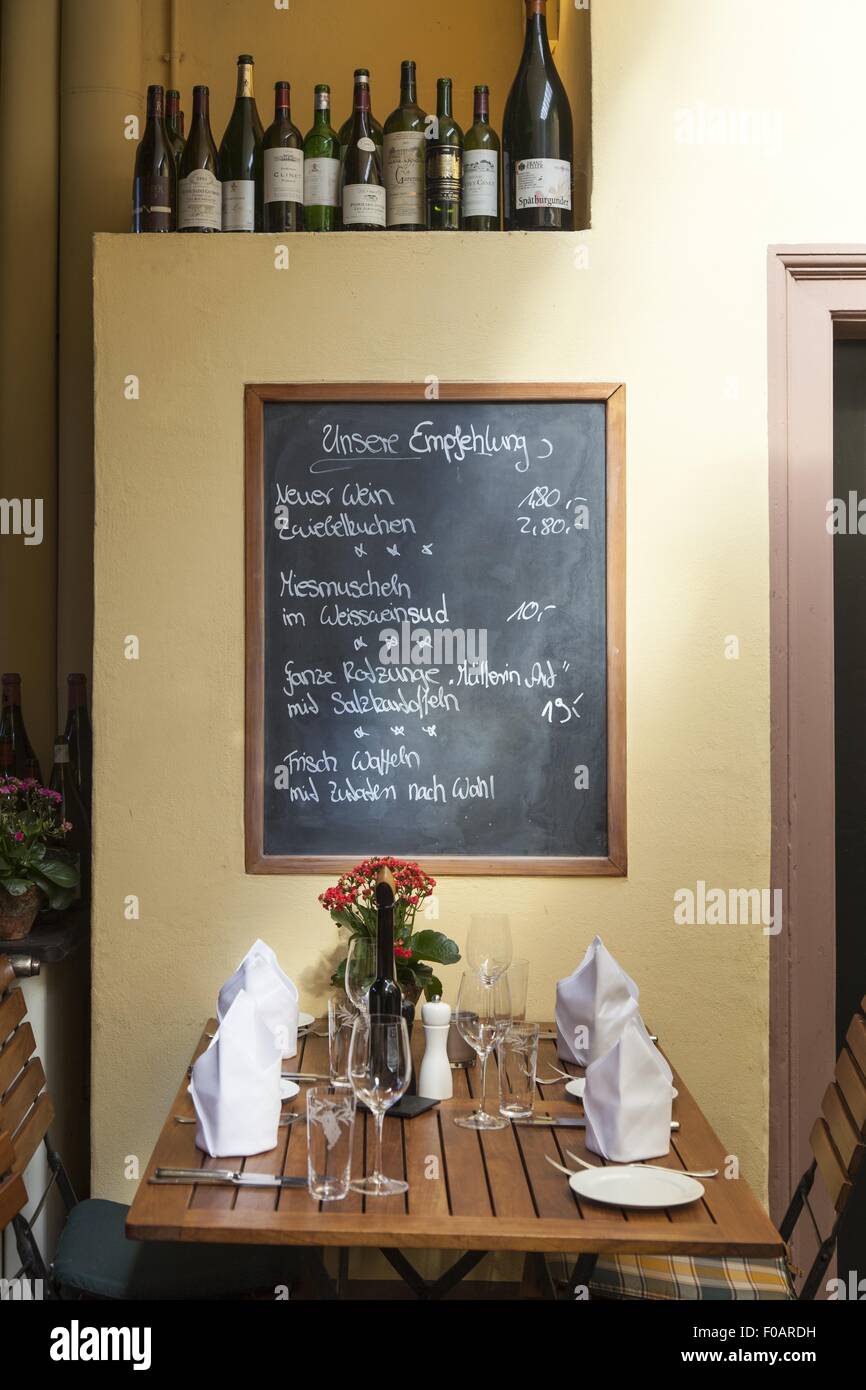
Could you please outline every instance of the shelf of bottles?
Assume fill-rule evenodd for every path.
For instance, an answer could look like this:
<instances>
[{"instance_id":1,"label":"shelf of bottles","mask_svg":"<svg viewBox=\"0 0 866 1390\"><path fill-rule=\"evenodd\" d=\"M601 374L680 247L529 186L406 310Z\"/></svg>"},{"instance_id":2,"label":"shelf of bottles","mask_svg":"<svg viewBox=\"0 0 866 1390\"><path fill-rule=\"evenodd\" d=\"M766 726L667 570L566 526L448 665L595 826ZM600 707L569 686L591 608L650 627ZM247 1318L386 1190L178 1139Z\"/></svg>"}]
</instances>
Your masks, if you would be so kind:
<instances>
[{"instance_id":1,"label":"shelf of bottles","mask_svg":"<svg viewBox=\"0 0 866 1390\"><path fill-rule=\"evenodd\" d=\"M207 86L193 87L191 124L187 135L179 91L148 87L146 128L135 155L132 231L200 233L379 231L575 231L573 122L569 99L554 62L547 31L546 0L527 0L524 51L506 103L501 138L491 123L488 87L476 85L471 119L465 130L454 116L451 78L437 79L437 112L428 114L418 105L415 62L401 64L399 103L382 125L374 116L369 70L355 70L352 113L338 131L332 123L330 87L315 85L313 124L304 136L292 120L290 82L275 83L274 119L265 131L256 106L253 55L238 57L236 101L218 149L212 134Z\"/></svg>"}]
</instances>

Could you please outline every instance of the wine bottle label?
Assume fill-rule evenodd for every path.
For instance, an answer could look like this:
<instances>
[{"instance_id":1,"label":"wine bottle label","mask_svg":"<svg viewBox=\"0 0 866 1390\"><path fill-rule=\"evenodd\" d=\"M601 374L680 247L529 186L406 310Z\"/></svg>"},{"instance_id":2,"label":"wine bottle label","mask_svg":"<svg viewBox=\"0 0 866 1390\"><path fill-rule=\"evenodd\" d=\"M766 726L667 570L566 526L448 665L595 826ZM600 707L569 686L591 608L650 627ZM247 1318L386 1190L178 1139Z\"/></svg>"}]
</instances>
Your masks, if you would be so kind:
<instances>
[{"instance_id":1,"label":"wine bottle label","mask_svg":"<svg viewBox=\"0 0 866 1390\"><path fill-rule=\"evenodd\" d=\"M368 153L373 153L376 148L375 141L369 137L361 137L357 143L358 148Z\"/></svg>"},{"instance_id":2,"label":"wine bottle label","mask_svg":"<svg viewBox=\"0 0 866 1390\"><path fill-rule=\"evenodd\" d=\"M264 150L264 203L278 202L303 203L303 189L304 169L303 150L294 148L278 148Z\"/></svg>"},{"instance_id":3,"label":"wine bottle label","mask_svg":"<svg viewBox=\"0 0 866 1390\"><path fill-rule=\"evenodd\" d=\"M386 191L384 187L366 184L348 184L344 186L342 205L344 226L349 227L353 225L374 225L384 228L386 224Z\"/></svg>"},{"instance_id":4,"label":"wine bottle label","mask_svg":"<svg viewBox=\"0 0 866 1390\"><path fill-rule=\"evenodd\" d=\"M179 228L203 227L215 231L222 231L222 201L221 186L218 179L210 170L198 169L179 181Z\"/></svg>"},{"instance_id":5,"label":"wine bottle label","mask_svg":"<svg viewBox=\"0 0 866 1390\"><path fill-rule=\"evenodd\" d=\"M572 206L572 189L571 164L567 161L540 158L519 160L515 164L516 182L516 210L544 207L570 210Z\"/></svg>"},{"instance_id":6,"label":"wine bottle label","mask_svg":"<svg viewBox=\"0 0 866 1390\"><path fill-rule=\"evenodd\" d=\"M305 161L304 168L304 202L307 207L323 206L328 207L336 207L340 206L339 189L341 162L338 158L324 158L316 156Z\"/></svg>"},{"instance_id":7,"label":"wine bottle label","mask_svg":"<svg viewBox=\"0 0 866 1390\"><path fill-rule=\"evenodd\" d=\"M135 180L134 203L134 213L136 224L144 231L158 232L172 230L172 198L171 181L168 177L152 176Z\"/></svg>"},{"instance_id":8,"label":"wine bottle label","mask_svg":"<svg viewBox=\"0 0 866 1390\"><path fill-rule=\"evenodd\" d=\"M463 178L463 217L483 216L496 218L498 213L499 162L497 152L488 149L466 151L464 155Z\"/></svg>"},{"instance_id":9,"label":"wine bottle label","mask_svg":"<svg viewBox=\"0 0 866 1390\"><path fill-rule=\"evenodd\" d=\"M423 131L389 133L384 136L384 158L387 201L387 221L389 227L424 225L426 218L426 174L425 170L426 140Z\"/></svg>"},{"instance_id":10,"label":"wine bottle label","mask_svg":"<svg viewBox=\"0 0 866 1390\"><path fill-rule=\"evenodd\" d=\"M426 165L427 189L428 202L432 200L438 203L460 203L461 190L463 159L463 150L458 146L434 145L428 147Z\"/></svg>"},{"instance_id":11,"label":"wine bottle label","mask_svg":"<svg viewBox=\"0 0 866 1390\"><path fill-rule=\"evenodd\" d=\"M253 232L255 228L255 184L253 180L227 180L222 183L222 231L227 232Z\"/></svg>"}]
</instances>

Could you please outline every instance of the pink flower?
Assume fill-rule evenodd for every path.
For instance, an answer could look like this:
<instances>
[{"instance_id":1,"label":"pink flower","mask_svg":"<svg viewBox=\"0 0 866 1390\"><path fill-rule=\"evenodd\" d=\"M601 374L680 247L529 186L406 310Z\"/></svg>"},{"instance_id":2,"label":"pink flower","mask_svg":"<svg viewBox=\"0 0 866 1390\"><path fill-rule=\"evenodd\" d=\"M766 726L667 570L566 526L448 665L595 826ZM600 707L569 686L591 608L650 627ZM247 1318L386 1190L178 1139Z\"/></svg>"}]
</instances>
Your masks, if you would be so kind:
<instances>
[{"instance_id":1,"label":"pink flower","mask_svg":"<svg viewBox=\"0 0 866 1390\"><path fill-rule=\"evenodd\" d=\"M25 840L25 834L21 831L17 831L14 837L15 841L19 843Z\"/></svg>"}]
</instances>

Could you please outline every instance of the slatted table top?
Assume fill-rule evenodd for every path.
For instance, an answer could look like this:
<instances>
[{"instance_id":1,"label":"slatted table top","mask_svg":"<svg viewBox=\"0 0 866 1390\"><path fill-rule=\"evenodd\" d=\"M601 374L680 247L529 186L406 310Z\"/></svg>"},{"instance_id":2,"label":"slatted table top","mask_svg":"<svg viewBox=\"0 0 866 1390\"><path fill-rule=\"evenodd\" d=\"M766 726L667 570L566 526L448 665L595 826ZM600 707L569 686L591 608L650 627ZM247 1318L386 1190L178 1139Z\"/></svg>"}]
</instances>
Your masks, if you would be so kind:
<instances>
[{"instance_id":1,"label":"slatted table top","mask_svg":"<svg viewBox=\"0 0 866 1390\"><path fill-rule=\"evenodd\" d=\"M735 1254L770 1257L783 1254L782 1240L743 1178L706 1180L704 1198L698 1203L664 1212L622 1211L575 1197L566 1178L545 1162L545 1154L574 1169L568 1149L595 1164L601 1161L585 1149L584 1130L513 1127L483 1134L455 1126L454 1114L471 1109L480 1073L455 1071L455 1097L411 1121L385 1117L383 1170L410 1183L406 1196L363 1199L352 1192L345 1200L320 1204L301 1189L240 1189L202 1185L156 1186L146 1181L157 1166L241 1168L250 1171L306 1176L306 1121L281 1128L277 1149L251 1158L210 1159L194 1146L195 1126L176 1123L175 1116L194 1114L184 1077L129 1212L126 1232L132 1238L202 1242L560 1252ZM681 1123L665 1165L689 1169L725 1168L726 1151L678 1075L673 1117ZM327 1038L309 1034L299 1045L299 1054L285 1068L328 1073ZM580 1103L565 1096L562 1086L539 1087L535 1113L581 1115ZM364 1172L365 1146L372 1138L372 1116L357 1112L353 1175ZM558 1064L553 1040L540 1043L538 1075L550 1076L550 1062ZM488 1098L498 1085L494 1058L488 1068ZM305 1085L287 1108L304 1112ZM195 1057L207 1046L212 1020L200 1041ZM423 1043L419 1026L412 1041L416 1056Z\"/></svg>"}]
</instances>

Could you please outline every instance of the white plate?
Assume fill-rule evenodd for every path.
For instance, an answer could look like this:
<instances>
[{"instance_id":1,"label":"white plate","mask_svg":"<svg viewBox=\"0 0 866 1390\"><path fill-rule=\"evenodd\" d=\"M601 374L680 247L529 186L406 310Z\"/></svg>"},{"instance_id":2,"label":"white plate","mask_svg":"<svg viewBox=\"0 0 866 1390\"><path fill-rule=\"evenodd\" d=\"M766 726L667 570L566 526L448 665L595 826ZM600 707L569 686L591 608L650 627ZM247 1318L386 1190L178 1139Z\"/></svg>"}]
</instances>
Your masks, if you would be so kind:
<instances>
[{"instance_id":1,"label":"white plate","mask_svg":"<svg viewBox=\"0 0 866 1390\"><path fill-rule=\"evenodd\" d=\"M301 1011L298 1017L298 1025L299 1029L308 1027L315 1022L315 1015Z\"/></svg>"},{"instance_id":2,"label":"white plate","mask_svg":"<svg viewBox=\"0 0 866 1390\"><path fill-rule=\"evenodd\" d=\"M293 1098L300 1093L300 1086L296 1082L289 1080L281 1079L280 1084L280 1092L282 1100L288 1100Z\"/></svg>"},{"instance_id":3,"label":"white plate","mask_svg":"<svg viewBox=\"0 0 866 1390\"><path fill-rule=\"evenodd\" d=\"M700 1182L674 1170L666 1171L633 1165L629 1166L614 1166L583 1170L570 1176L569 1185L577 1195L605 1204L623 1207L646 1209L662 1209L686 1205L700 1199L706 1191Z\"/></svg>"},{"instance_id":4,"label":"white plate","mask_svg":"<svg viewBox=\"0 0 866 1390\"><path fill-rule=\"evenodd\" d=\"M585 1078L575 1078L565 1084L565 1089L566 1093L579 1099L583 1099L585 1087ZM678 1089L672 1086L672 1099L676 1099L678 1095Z\"/></svg>"}]
</instances>

